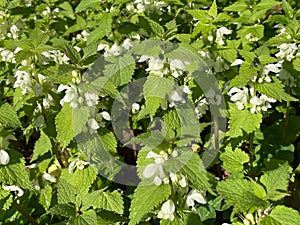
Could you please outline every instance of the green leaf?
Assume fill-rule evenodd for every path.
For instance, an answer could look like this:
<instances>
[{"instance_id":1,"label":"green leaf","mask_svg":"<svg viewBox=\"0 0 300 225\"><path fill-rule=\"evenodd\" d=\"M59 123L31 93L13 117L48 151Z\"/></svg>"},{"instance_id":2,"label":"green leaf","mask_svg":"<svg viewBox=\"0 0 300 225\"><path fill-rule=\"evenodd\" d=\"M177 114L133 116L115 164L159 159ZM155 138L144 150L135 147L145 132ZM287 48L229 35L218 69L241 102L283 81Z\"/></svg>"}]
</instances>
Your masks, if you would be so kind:
<instances>
[{"instance_id":1,"label":"green leaf","mask_svg":"<svg viewBox=\"0 0 300 225\"><path fill-rule=\"evenodd\" d=\"M293 18L294 14L294 11L290 5L286 0L283 0L282 2L282 6L285 13L288 18Z\"/></svg>"},{"instance_id":2,"label":"green leaf","mask_svg":"<svg viewBox=\"0 0 300 225\"><path fill-rule=\"evenodd\" d=\"M252 63L250 63L247 61L246 61L241 64L239 72L239 75L235 77L231 80L230 85L232 87L244 87L256 74L257 76L257 71L255 67L252 66ZM253 61L253 58L252 59Z\"/></svg>"},{"instance_id":3,"label":"green leaf","mask_svg":"<svg viewBox=\"0 0 300 225\"><path fill-rule=\"evenodd\" d=\"M112 22L112 18L111 14L110 14L105 13L101 14L99 21L99 26L91 32L89 36L87 38L87 46L95 41L97 41L105 36L107 36L110 34L112 26L111 27Z\"/></svg>"},{"instance_id":4,"label":"green leaf","mask_svg":"<svg viewBox=\"0 0 300 225\"><path fill-rule=\"evenodd\" d=\"M13 107L9 104L8 103L4 103L0 108L0 127L14 128L14 129L22 126L17 114Z\"/></svg>"},{"instance_id":5,"label":"green leaf","mask_svg":"<svg viewBox=\"0 0 300 225\"><path fill-rule=\"evenodd\" d=\"M10 150L8 152L10 159L9 164L5 165L0 165L0 179L3 185L14 185L18 186L23 189L26 189L33 190L33 186L30 180L29 181L29 176L28 171L25 170L25 161L22 155L16 151Z\"/></svg>"},{"instance_id":6,"label":"green leaf","mask_svg":"<svg viewBox=\"0 0 300 225\"><path fill-rule=\"evenodd\" d=\"M293 60L293 66L295 70L300 71L300 58L295 58L297 59Z\"/></svg>"},{"instance_id":7,"label":"green leaf","mask_svg":"<svg viewBox=\"0 0 300 225\"><path fill-rule=\"evenodd\" d=\"M214 0L209 10L208 9L208 14L212 16L214 18L216 18L218 13L217 12L217 7L216 0Z\"/></svg>"},{"instance_id":8,"label":"green leaf","mask_svg":"<svg viewBox=\"0 0 300 225\"><path fill-rule=\"evenodd\" d=\"M286 93L284 89L285 87L278 78L273 77L272 80L273 78L274 83L270 83L266 82L262 83L256 83L255 86L256 90L264 94L269 97L273 98L279 101L283 101L281 100L288 101L298 101L297 99L293 97Z\"/></svg>"},{"instance_id":9,"label":"green leaf","mask_svg":"<svg viewBox=\"0 0 300 225\"><path fill-rule=\"evenodd\" d=\"M166 78L153 75L149 75L151 76L148 76L143 88L143 91L146 103L146 109L150 116L154 116L156 111L160 106L162 102L166 101L166 95L170 93L173 88L174 84L172 80Z\"/></svg>"},{"instance_id":10,"label":"green leaf","mask_svg":"<svg viewBox=\"0 0 300 225\"><path fill-rule=\"evenodd\" d=\"M248 5L243 1L238 1L234 3L229 6L224 8L224 11L242 12L246 9L247 9Z\"/></svg>"},{"instance_id":11,"label":"green leaf","mask_svg":"<svg viewBox=\"0 0 300 225\"><path fill-rule=\"evenodd\" d=\"M181 150L178 156L169 160L165 161L164 166L166 170L167 171L177 173L175 172L180 172L187 176L187 178L190 182L190 184L194 189L205 191L210 189L210 185L208 181L208 177L207 172L204 167L203 163L197 153L192 152L190 149L186 149L182 148L182 152Z\"/></svg>"},{"instance_id":12,"label":"green leaf","mask_svg":"<svg viewBox=\"0 0 300 225\"><path fill-rule=\"evenodd\" d=\"M65 47L66 54L70 59L73 64L79 64L81 59L80 53L78 52L77 51L75 48L65 41L64 43Z\"/></svg>"},{"instance_id":13,"label":"green leaf","mask_svg":"<svg viewBox=\"0 0 300 225\"><path fill-rule=\"evenodd\" d=\"M11 195L10 191L2 189L0 191L0 208L5 211L10 208L11 205L13 201L13 195Z\"/></svg>"},{"instance_id":14,"label":"green leaf","mask_svg":"<svg viewBox=\"0 0 300 225\"><path fill-rule=\"evenodd\" d=\"M283 165L278 168L278 169L270 171L265 172L265 174L261 176L260 181L265 187L266 189L267 194L267 198L273 201L277 201L283 198L288 195L287 190L289 182L290 174L290 167L287 165Z\"/></svg>"},{"instance_id":15,"label":"green leaf","mask_svg":"<svg viewBox=\"0 0 300 225\"><path fill-rule=\"evenodd\" d=\"M57 193L58 204L66 204L71 203L75 204L76 200L76 196L78 191L77 190L76 188L65 180L61 178L58 183L57 187L58 187Z\"/></svg>"},{"instance_id":16,"label":"green leaf","mask_svg":"<svg viewBox=\"0 0 300 225\"><path fill-rule=\"evenodd\" d=\"M282 205L278 205L277 207L276 205L269 215L266 216L261 218L260 223L260 225L298 225L300 220L300 217L299 212L294 209Z\"/></svg>"},{"instance_id":17,"label":"green leaf","mask_svg":"<svg viewBox=\"0 0 300 225\"><path fill-rule=\"evenodd\" d=\"M52 195L52 191L53 191L51 186L46 186L40 190L39 193L40 193L39 198L39 202L46 210L49 209L49 208L51 204Z\"/></svg>"},{"instance_id":18,"label":"green leaf","mask_svg":"<svg viewBox=\"0 0 300 225\"><path fill-rule=\"evenodd\" d=\"M110 193L108 192L102 192L98 197L93 205L94 207L104 209L108 211L114 212L119 214L122 215L124 210L124 202L122 197L120 193L116 190L114 190L114 191Z\"/></svg>"},{"instance_id":19,"label":"green leaf","mask_svg":"<svg viewBox=\"0 0 300 225\"><path fill-rule=\"evenodd\" d=\"M231 63L235 60L237 59L237 51L233 49L223 49L219 50L219 52L220 56L226 60Z\"/></svg>"},{"instance_id":20,"label":"green leaf","mask_svg":"<svg viewBox=\"0 0 300 225\"><path fill-rule=\"evenodd\" d=\"M248 154L247 154L240 149L236 149L234 152L231 147L227 146L225 149L225 152L220 155L220 158L223 162L223 166L225 170L231 173L238 172L243 172L244 168L243 164L249 162L249 158Z\"/></svg>"},{"instance_id":21,"label":"green leaf","mask_svg":"<svg viewBox=\"0 0 300 225\"><path fill-rule=\"evenodd\" d=\"M126 55L119 57L107 57L106 60L108 60L111 64L106 65L104 71L105 76L113 83L117 86L121 86L130 82L135 68L135 62L133 58L130 54L126 54Z\"/></svg>"},{"instance_id":22,"label":"green leaf","mask_svg":"<svg viewBox=\"0 0 300 225\"><path fill-rule=\"evenodd\" d=\"M208 21L211 19L207 12L208 11L202 10L188 10L187 12L190 14L196 19L203 22L204 23L210 22Z\"/></svg>"},{"instance_id":23,"label":"green leaf","mask_svg":"<svg viewBox=\"0 0 300 225\"><path fill-rule=\"evenodd\" d=\"M42 131L40 131L40 137L36 142L34 147L33 154L31 161L32 162L38 159L38 157L43 155L52 149L52 145L50 140L48 136Z\"/></svg>"},{"instance_id":24,"label":"green leaf","mask_svg":"<svg viewBox=\"0 0 300 225\"><path fill-rule=\"evenodd\" d=\"M157 37L161 37L163 36L165 32L163 27L160 24L153 20L149 18L145 17L145 18L148 22L151 28L155 35L159 36Z\"/></svg>"},{"instance_id":25,"label":"green leaf","mask_svg":"<svg viewBox=\"0 0 300 225\"><path fill-rule=\"evenodd\" d=\"M104 148L105 148L107 152L109 152L113 154L117 154L117 147L118 143L116 137L115 138L114 133L108 130L103 130L103 128L100 132L99 137L102 143Z\"/></svg>"},{"instance_id":26,"label":"green leaf","mask_svg":"<svg viewBox=\"0 0 300 225\"><path fill-rule=\"evenodd\" d=\"M72 108L69 103L68 103L63 106L61 110L57 115L55 119L56 129L58 134L57 137L63 148L65 148L75 136L79 134L83 129L88 120L89 114L89 108L87 107L80 107Z\"/></svg>"},{"instance_id":27,"label":"green leaf","mask_svg":"<svg viewBox=\"0 0 300 225\"><path fill-rule=\"evenodd\" d=\"M68 217L73 216L75 216L76 210L74 206L69 204L58 204L56 205L50 209L50 213L53 215L59 215Z\"/></svg>"},{"instance_id":28,"label":"green leaf","mask_svg":"<svg viewBox=\"0 0 300 225\"><path fill-rule=\"evenodd\" d=\"M93 210L87 210L89 211L85 211L81 214L80 215L75 217L74 221L74 225L87 225L98 224L97 217L97 215L95 211Z\"/></svg>"},{"instance_id":29,"label":"green leaf","mask_svg":"<svg viewBox=\"0 0 300 225\"><path fill-rule=\"evenodd\" d=\"M273 0L264 0L260 2L256 5L254 7L255 10L265 10L272 9L273 7L281 4L280 2Z\"/></svg>"},{"instance_id":30,"label":"green leaf","mask_svg":"<svg viewBox=\"0 0 300 225\"><path fill-rule=\"evenodd\" d=\"M228 134L233 138L240 137L238 136L243 136L243 131L247 132L245 133L250 133L254 131L259 128L262 121L262 116L260 113L256 114L252 114L249 110L239 110L236 106L235 104L230 104L229 108L230 117L229 126L229 130Z\"/></svg>"},{"instance_id":31,"label":"green leaf","mask_svg":"<svg viewBox=\"0 0 300 225\"><path fill-rule=\"evenodd\" d=\"M262 207L263 208L266 204L266 203L255 195L253 181L249 181L244 179L227 179L227 180L220 182L217 187L217 191L225 198L226 202L234 207L234 211L239 212L247 212L251 209L257 209Z\"/></svg>"},{"instance_id":32,"label":"green leaf","mask_svg":"<svg viewBox=\"0 0 300 225\"><path fill-rule=\"evenodd\" d=\"M134 193L133 198L130 209L130 217L129 215L130 220L129 225L134 225L140 222L143 216L148 213L156 207L157 207L169 197L171 193L171 188L169 185L163 184L158 186L156 185L145 185L144 183L140 183L140 185L136 188Z\"/></svg>"},{"instance_id":33,"label":"green leaf","mask_svg":"<svg viewBox=\"0 0 300 225\"><path fill-rule=\"evenodd\" d=\"M63 179L74 187L77 191L77 193L81 192L82 193L87 193L91 185L96 178L97 174L97 172L90 166L87 167L81 170L77 168L73 173L69 173L68 169L65 169L63 170L61 175L61 179Z\"/></svg>"},{"instance_id":34,"label":"green leaf","mask_svg":"<svg viewBox=\"0 0 300 225\"><path fill-rule=\"evenodd\" d=\"M99 2L98 0L83 0L81 1L80 1L78 5L75 9L76 14L77 13L85 10L89 8L93 8L100 3Z\"/></svg>"}]
</instances>

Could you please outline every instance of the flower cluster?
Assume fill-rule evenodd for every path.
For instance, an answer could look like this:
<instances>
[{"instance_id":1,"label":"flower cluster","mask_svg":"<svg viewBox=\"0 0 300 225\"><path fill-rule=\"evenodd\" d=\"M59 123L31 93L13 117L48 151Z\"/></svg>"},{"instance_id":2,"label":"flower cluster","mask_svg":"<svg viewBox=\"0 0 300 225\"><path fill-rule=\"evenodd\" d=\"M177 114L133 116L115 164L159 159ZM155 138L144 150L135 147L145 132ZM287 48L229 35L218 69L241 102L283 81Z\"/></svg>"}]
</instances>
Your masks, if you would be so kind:
<instances>
[{"instance_id":1,"label":"flower cluster","mask_svg":"<svg viewBox=\"0 0 300 225\"><path fill-rule=\"evenodd\" d=\"M240 88L234 87L233 86L228 93L229 96L231 101L235 102L239 110L247 109L250 108L250 112L253 113L258 113L262 111L266 111L270 108L272 107L270 103L274 103L277 101L274 99L269 97L264 94L259 94L261 95L257 96L253 87L247 88L249 87Z\"/></svg>"}]
</instances>

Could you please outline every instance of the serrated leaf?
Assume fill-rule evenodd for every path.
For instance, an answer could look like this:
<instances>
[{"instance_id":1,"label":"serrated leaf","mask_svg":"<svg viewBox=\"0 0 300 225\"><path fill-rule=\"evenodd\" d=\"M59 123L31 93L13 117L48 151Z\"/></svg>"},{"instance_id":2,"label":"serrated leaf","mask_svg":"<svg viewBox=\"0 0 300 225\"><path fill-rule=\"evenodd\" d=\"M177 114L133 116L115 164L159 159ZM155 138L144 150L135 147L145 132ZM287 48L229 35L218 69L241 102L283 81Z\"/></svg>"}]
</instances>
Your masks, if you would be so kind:
<instances>
[{"instance_id":1,"label":"serrated leaf","mask_svg":"<svg viewBox=\"0 0 300 225\"><path fill-rule=\"evenodd\" d=\"M190 14L196 19L203 22L203 23L208 22L209 22L210 18L211 19L207 12L208 11L202 10L188 10L187 12Z\"/></svg>"},{"instance_id":2,"label":"serrated leaf","mask_svg":"<svg viewBox=\"0 0 300 225\"><path fill-rule=\"evenodd\" d=\"M253 65L247 61L246 61L242 63L239 70L239 75L234 77L229 84L233 87L244 87L256 74L257 76L257 71L255 67L251 66ZM253 61L253 58L252 59Z\"/></svg>"},{"instance_id":3,"label":"serrated leaf","mask_svg":"<svg viewBox=\"0 0 300 225\"><path fill-rule=\"evenodd\" d=\"M97 217L97 215L95 211L93 210L87 210L89 211L84 211L83 213L78 216L77 215L74 219L74 225L87 225L98 224Z\"/></svg>"},{"instance_id":4,"label":"serrated leaf","mask_svg":"<svg viewBox=\"0 0 300 225\"><path fill-rule=\"evenodd\" d=\"M282 2L282 6L285 13L288 18L293 18L294 12L294 11L290 5L286 0L283 0Z\"/></svg>"},{"instance_id":5,"label":"serrated leaf","mask_svg":"<svg viewBox=\"0 0 300 225\"><path fill-rule=\"evenodd\" d=\"M75 9L76 14L77 13L85 10L89 8L94 8L98 3L99 5L99 0L84 0L80 1L78 5Z\"/></svg>"},{"instance_id":6,"label":"serrated leaf","mask_svg":"<svg viewBox=\"0 0 300 225\"><path fill-rule=\"evenodd\" d=\"M117 154L117 145L118 143L116 137L115 137L113 132L106 130L100 130L100 132L99 137L103 145L107 152L109 152L113 154Z\"/></svg>"},{"instance_id":7,"label":"serrated leaf","mask_svg":"<svg viewBox=\"0 0 300 225\"><path fill-rule=\"evenodd\" d=\"M126 55L119 57L107 57L106 60L108 60L111 64L106 65L104 71L105 76L113 83L117 86L121 86L130 82L135 68L135 62L133 58L130 54L126 54Z\"/></svg>"},{"instance_id":8,"label":"serrated leaf","mask_svg":"<svg viewBox=\"0 0 300 225\"><path fill-rule=\"evenodd\" d=\"M15 185L23 189L26 189L33 190L33 186L30 180L29 181L29 176L28 171L25 170L25 161L22 154L15 151L11 150L7 153L9 153L10 159L9 164L5 165L0 165L0 179L2 183L2 184L9 185Z\"/></svg>"},{"instance_id":9,"label":"serrated leaf","mask_svg":"<svg viewBox=\"0 0 300 225\"><path fill-rule=\"evenodd\" d=\"M77 51L75 48L65 41L64 46L65 44L64 48L65 47L66 54L70 59L73 64L79 64L79 63L81 59L80 53L78 52Z\"/></svg>"},{"instance_id":10,"label":"serrated leaf","mask_svg":"<svg viewBox=\"0 0 300 225\"><path fill-rule=\"evenodd\" d=\"M162 37L164 33L165 32L163 27L160 24L153 20L149 18L145 17L145 18L148 22L151 28L155 35L160 36L158 37Z\"/></svg>"},{"instance_id":11,"label":"serrated leaf","mask_svg":"<svg viewBox=\"0 0 300 225\"><path fill-rule=\"evenodd\" d=\"M229 62L231 62L231 63L235 60L237 59L237 51L233 49L223 49L219 50L219 52L220 56Z\"/></svg>"},{"instance_id":12,"label":"serrated leaf","mask_svg":"<svg viewBox=\"0 0 300 225\"><path fill-rule=\"evenodd\" d=\"M293 66L295 70L300 71L300 58L295 58L297 59L293 60Z\"/></svg>"},{"instance_id":13,"label":"serrated leaf","mask_svg":"<svg viewBox=\"0 0 300 225\"><path fill-rule=\"evenodd\" d=\"M53 215L59 215L68 217L73 216L75 216L76 210L74 206L70 204L58 204L56 205L50 209L50 213Z\"/></svg>"},{"instance_id":14,"label":"serrated leaf","mask_svg":"<svg viewBox=\"0 0 300 225\"><path fill-rule=\"evenodd\" d=\"M207 191L205 190L210 190L210 185L208 181L207 171L205 169L203 163L200 158L197 154L188 149L181 148L179 155L179 156L166 161L165 160L164 167L166 171L176 173L176 172L180 172L187 176L187 178L190 182L190 185L194 188L198 190Z\"/></svg>"},{"instance_id":15,"label":"serrated leaf","mask_svg":"<svg viewBox=\"0 0 300 225\"><path fill-rule=\"evenodd\" d=\"M234 3L229 6L224 8L224 11L242 12L246 9L247 9L248 5L243 1L238 1Z\"/></svg>"},{"instance_id":16,"label":"serrated leaf","mask_svg":"<svg viewBox=\"0 0 300 225\"><path fill-rule=\"evenodd\" d=\"M258 3L258 4L254 6L254 9L257 10L265 10L272 9L273 7L281 4L280 2L273 0L265 0Z\"/></svg>"},{"instance_id":17,"label":"serrated leaf","mask_svg":"<svg viewBox=\"0 0 300 225\"><path fill-rule=\"evenodd\" d=\"M64 169L62 172L61 177L61 179L63 179L70 184L72 184L73 187L77 189L77 193L81 192L82 193L87 193L91 185L96 178L97 174L97 172L90 166L87 167L81 170L77 168L73 173L69 173L68 169Z\"/></svg>"},{"instance_id":18,"label":"serrated leaf","mask_svg":"<svg viewBox=\"0 0 300 225\"><path fill-rule=\"evenodd\" d=\"M156 207L157 207L169 197L171 193L171 188L169 185L165 184L159 185L160 186L154 185L144 185L143 183L139 183L141 184L136 188L134 193L133 198L130 209L130 217L129 215L130 220L129 225L135 225L141 221L142 217L146 214L150 212Z\"/></svg>"},{"instance_id":19,"label":"serrated leaf","mask_svg":"<svg viewBox=\"0 0 300 225\"><path fill-rule=\"evenodd\" d=\"M76 197L77 193L78 192L76 188L65 180L61 178L60 179L57 186L58 188L57 193L58 204L64 204L73 203L73 205L76 201Z\"/></svg>"},{"instance_id":20,"label":"serrated leaf","mask_svg":"<svg viewBox=\"0 0 300 225\"><path fill-rule=\"evenodd\" d=\"M261 176L260 181L265 187L266 188L267 198L273 201L277 201L283 198L288 195L287 190L289 182L290 175L290 167L287 165L283 165L278 168L278 169L270 171L265 172L264 175Z\"/></svg>"},{"instance_id":21,"label":"serrated leaf","mask_svg":"<svg viewBox=\"0 0 300 225\"><path fill-rule=\"evenodd\" d=\"M143 91L146 102L146 106L147 110L148 111L150 116L154 116L154 115L156 111L160 106L161 102L166 100L166 96L170 93L173 88L174 84L172 80L162 77L154 76L155 75L150 76L148 76L146 81L143 87Z\"/></svg>"},{"instance_id":22,"label":"serrated leaf","mask_svg":"<svg viewBox=\"0 0 300 225\"><path fill-rule=\"evenodd\" d=\"M15 128L21 127L21 123L16 112L13 107L9 104L8 103L4 103L0 108L0 127Z\"/></svg>"},{"instance_id":23,"label":"serrated leaf","mask_svg":"<svg viewBox=\"0 0 300 225\"><path fill-rule=\"evenodd\" d=\"M214 0L209 10L208 9L208 14L212 16L214 18L216 18L218 13L217 12L217 7L216 0Z\"/></svg>"},{"instance_id":24,"label":"serrated leaf","mask_svg":"<svg viewBox=\"0 0 300 225\"><path fill-rule=\"evenodd\" d=\"M39 133L41 134L39 139L36 142L34 147L33 154L31 161L31 162L36 160L38 157L43 155L52 149L52 145L50 140L48 136L42 131Z\"/></svg>"},{"instance_id":25,"label":"serrated leaf","mask_svg":"<svg viewBox=\"0 0 300 225\"><path fill-rule=\"evenodd\" d=\"M46 186L40 190L39 193L40 193L39 198L39 202L46 210L49 209L50 205L51 205L52 195L52 191L53 191L51 186Z\"/></svg>"},{"instance_id":26,"label":"serrated leaf","mask_svg":"<svg viewBox=\"0 0 300 225\"><path fill-rule=\"evenodd\" d=\"M122 197L120 193L116 190L114 190L114 191L110 193L108 192L103 192L99 194L93 205L94 207L99 208L116 213L122 215L124 210L124 202Z\"/></svg>"},{"instance_id":27,"label":"serrated leaf","mask_svg":"<svg viewBox=\"0 0 300 225\"><path fill-rule=\"evenodd\" d=\"M223 162L223 166L225 170L231 173L236 172L241 172L245 169L244 168L243 164L249 162L249 158L248 154L247 154L240 149L236 149L234 152L230 147L226 147L228 148L225 148L225 152L220 155L220 158Z\"/></svg>"},{"instance_id":28,"label":"serrated leaf","mask_svg":"<svg viewBox=\"0 0 300 225\"><path fill-rule=\"evenodd\" d=\"M10 191L2 189L0 189L0 208L5 211L10 208L11 205L13 201L13 195L11 195Z\"/></svg>"},{"instance_id":29,"label":"serrated leaf","mask_svg":"<svg viewBox=\"0 0 300 225\"><path fill-rule=\"evenodd\" d=\"M65 148L76 135L80 133L88 120L89 114L89 108L87 107L82 107L72 108L69 103L68 103L63 106L61 110L57 115L55 119L55 123L57 132L58 133L57 137L63 148Z\"/></svg>"},{"instance_id":30,"label":"serrated leaf","mask_svg":"<svg viewBox=\"0 0 300 225\"><path fill-rule=\"evenodd\" d=\"M260 225L298 225L300 220L300 217L299 212L294 209L281 205L279 205L275 207L274 208L269 215L266 216L261 218L260 223Z\"/></svg>"},{"instance_id":31,"label":"serrated leaf","mask_svg":"<svg viewBox=\"0 0 300 225\"><path fill-rule=\"evenodd\" d=\"M281 100L288 101L298 101L297 99L293 97L286 93L284 89L285 87L278 78L272 77L274 78L272 78L274 82L272 83L265 82L263 83L256 83L255 86L256 90L261 93L262 93L271 98L273 98L279 101L283 101Z\"/></svg>"},{"instance_id":32,"label":"serrated leaf","mask_svg":"<svg viewBox=\"0 0 300 225\"><path fill-rule=\"evenodd\" d=\"M262 207L263 208L266 204L266 203L255 195L254 191L254 187L252 183L254 181L250 181L243 179L227 179L227 180L220 182L217 186L217 191L224 197L226 202L234 207L235 212L243 212L248 211L251 209L257 209Z\"/></svg>"},{"instance_id":33,"label":"serrated leaf","mask_svg":"<svg viewBox=\"0 0 300 225\"><path fill-rule=\"evenodd\" d=\"M247 132L245 133L250 133L254 131L259 128L262 121L262 116L260 113L256 114L252 114L250 111L246 110L239 110L234 104L230 104L230 108L229 111L230 115L229 128L229 133L230 137L234 138L236 137L243 136L243 131Z\"/></svg>"},{"instance_id":34,"label":"serrated leaf","mask_svg":"<svg viewBox=\"0 0 300 225\"><path fill-rule=\"evenodd\" d=\"M111 31L112 25L111 27L112 21L112 19L111 14L103 13L102 15L101 13L100 20L99 18L100 23L98 27L91 32L87 38L87 45L91 44L92 42L97 41L105 36L109 35L109 34Z\"/></svg>"}]
</instances>

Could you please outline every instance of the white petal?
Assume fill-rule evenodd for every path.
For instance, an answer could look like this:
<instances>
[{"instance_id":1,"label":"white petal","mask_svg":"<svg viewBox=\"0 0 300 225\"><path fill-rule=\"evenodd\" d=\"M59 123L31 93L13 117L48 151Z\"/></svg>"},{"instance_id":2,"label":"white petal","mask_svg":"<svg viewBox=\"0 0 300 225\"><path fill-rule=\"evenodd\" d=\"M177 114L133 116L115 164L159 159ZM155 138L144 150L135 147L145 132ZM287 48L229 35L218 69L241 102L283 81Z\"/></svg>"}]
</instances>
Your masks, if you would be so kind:
<instances>
[{"instance_id":1,"label":"white petal","mask_svg":"<svg viewBox=\"0 0 300 225\"><path fill-rule=\"evenodd\" d=\"M150 178L151 177L155 174L156 174L157 170L159 169L157 164L150 164L146 166L143 172L143 176L146 178Z\"/></svg>"},{"instance_id":2,"label":"white petal","mask_svg":"<svg viewBox=\"0 0 300 225\"><path fill-rule=\"evenodd\" d=\"M2 150L0 150L0 164L3 165L7 165L9 163L10 159L9 155L6 151Z\"/></svg>"},{"instance_id":3,"label":"white petal","mask_svg":"<svg viewBox=\"0 0 300 225\"><path fill-rule=\"evenodd\" d=\"M104 111L100 113L105 120L110 121L111 119L111 118L108 112Z\"/></svg>"},{"instance_id":4,"label":"white petal","mask_svg":"<svg viewBox=\"0 0 300 225\"><path fill-rule=\"evenodd\" d=\"M237 59L230 65L233 66L241 65L244 61L240 59Z\"/></svg>"}]
</instances>

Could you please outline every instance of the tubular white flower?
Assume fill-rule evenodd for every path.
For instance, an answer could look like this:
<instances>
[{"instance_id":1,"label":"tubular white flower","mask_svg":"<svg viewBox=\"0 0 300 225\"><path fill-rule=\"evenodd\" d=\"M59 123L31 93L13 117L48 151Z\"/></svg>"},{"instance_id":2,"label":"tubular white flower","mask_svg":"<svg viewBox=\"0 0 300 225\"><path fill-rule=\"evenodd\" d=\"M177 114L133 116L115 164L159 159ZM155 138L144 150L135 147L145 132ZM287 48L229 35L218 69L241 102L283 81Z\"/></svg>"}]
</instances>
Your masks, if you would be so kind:
<instances>
[{"instance_id":1,"label":"tubular white flower","mask_svg":"<svg viewBox=\"0 0 300 225\"><path fill-rule=\"evenodd\" d=\"M42 177L43 179L51 182L55 182L56 180L56 178L52 175L48 173L44 173Z\"/></svg>"},{"instance_id":2,"label":"tubular white flower","mask_svg":"<svg viewBox=\"0 0 300 225\"><path fill-rule=\"evenodd\" d=\"M98 132L97 131L97 129L101 128L100 127L95 119L92 118L88 120L88 125L90 129L89 130L91 134L94 133Z\"/></svg>"},{"instance_id":3,"label":"tubular white flower","mask_svg":"<svg viewBox=\"0 0 300 225\"><path fill-rule=\"evenodd\" d=\"M140 105L137 103L133 103L132 106L132 111L135 112L139 111L140 109Z\"/></svg>"},{"instance_id":4,"label":"tubular white flower","mask_svg":"<svg viewBox=\"0 0 300 225\"><path fill-rule=\"evenodd\" d=\"M18 32L20 31L18 27L15 25L13 25L10 29L11 35L12 33L12 38L14 39L18 38Z\"/></svg>"},{"instance_id":5,"label":"tubular white flower","mask_svg":"<svg viewBox=\"0 0 300 225\"><path fill-rule=\"evenodd\" d=\"M170 199L163 203L163 204L160 211L159 212L157 216L158 218L163 219L169 219L171 221L175 220L174 219L174 215L173 215L175 211L175 206L172 200L171 201Z\"/></svg>"},{"instance_id":6,"label":"tubular white flower","mask_svg":"<svg viewBox=\"0 0 300 225\"><path fill-rule=\"evenodd\" d=\"M111 116L110 115L107 111L104 111L100 113L105 120L110 121L111 120Z\"/></svg>"},{"instance_id":7,"label":"tubular white flower","mask_svg":"<svg viewBox=\"0 0 300 225\"><path fill-rule=\"evenodd\" d=\"M24 191L19 187L15 185L10 185L12 186L4 186L3 188L4 190L16 192L17 196L20 197L24 194Z\"/></svg>"},{"instance_id":8,"label":"tubular white flower","mask_svg":"<svg viewBox=\"0 0 300 225\"><path fill-rule=\"evenodd\" d=\"M4 150L0 150L0 165L7 165L9 163L10 159L9 154Z\"/></svg>"},{"instance_id":9,"label":"tubular white flower","mask_svg":"<svg viewBox=\"0 0 300 225\"><path fill-rule=\"evenodd\" d=\"M230 65L233 66L241 65L244 61L240 59L237 59Z\"/></svg>"},{"instance_id":10,"label":"tubular white flower","mask_svg":"<svg viewBox=\"0 0 300 225\"><path fill-rule=\"evenodd\" d=\"M193 189L195 190L190 191L188 195L187 196L186 203L188 207L194 209L195 201L202 204L206 204L207 203L206 199L205 199L200 191Z\"/></svg>"},{"instance_id":11,"label":"tubular white flower","mask_svg":"<svg viewBox=\"0 0 300 225\"><path fill-rule=\"evenodd\" d=\"M84 95L87 106L91 107L97 105L98 101L98 95L93 93L84 93Z\"/></svg>"},{"instance_id":12,"label":"tubular white flower","mask_svg":"<svg viewBox=\"0 0 300 225\"><path fill-rule=\"evenodd\" d=\"M22 94L26 94L27 92L31 91L31 83L30 74L28 72L24 71L22 71L18 70L15 74L14 77L16 77L16 80L14 84L14 88L20 87L22 90Z\"/></svg>"},{"instance_id":13,"label":"tubular white flower","mask_svg":"<svg viewBox=\"0 0 300 225\"><path fill-rule=\"evenodd\" d=\"M77 160L76 163L76 167L81 170L82 170L86 167L85 166L89 164L90 163L82 160Z\"/></svg>"},{"instance_id":14,"label":"tubular white flower","mask_svg":"<svg viewBox=\"0 0 300 225\"><path fill-rule=\"evenodd\" d=\"M233 32L225 27L222 27L218 29L216 33L216 41L219 45L223 45L226 43L223 40L223 36L226 35L228 35L232 33Z\"/></svg>"},{"instance_id":15,"label":"tubular white flower","mask_svg":"<svg viewBox=\"0 0 300 225\"><path fill-rule=\"evenodd\" d=\"M287 61L291 61L291 60L296 57L294 55L295 53L298 49L297 45L295 44L297 43L290 43L288 44L284 43L280 45L276 48L278 48L281 50L276 54L275 55L276 57L281 58L286 58Z\"/></svg>"}]
</instances>

